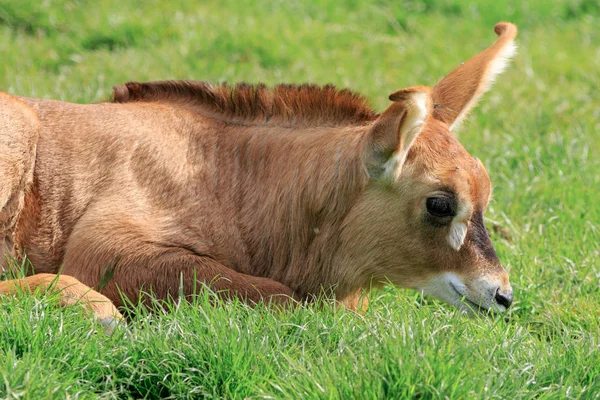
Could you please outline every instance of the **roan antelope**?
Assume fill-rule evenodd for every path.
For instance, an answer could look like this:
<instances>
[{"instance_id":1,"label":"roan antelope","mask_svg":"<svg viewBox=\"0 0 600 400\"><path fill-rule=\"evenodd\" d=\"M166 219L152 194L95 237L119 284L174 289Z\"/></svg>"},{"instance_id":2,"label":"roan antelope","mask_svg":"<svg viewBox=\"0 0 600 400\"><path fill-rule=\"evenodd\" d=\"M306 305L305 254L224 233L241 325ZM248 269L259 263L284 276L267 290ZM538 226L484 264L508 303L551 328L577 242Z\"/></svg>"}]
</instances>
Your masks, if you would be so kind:
<instances>
[{"instance_id":1,"label":"roan antelope","mask_svg":"<svg viewBox=\"0 0 600 400\"><path fill-rule=\"evenodd\" d=\"M0 226L4 234L4 254L20 259L27 256L38 274L0 283L0 293L55 284L65 304L81 301L108 323L118 317L123 295L135 302L142 288L164 299L182 292L189 296L199 281L228 296L239 296L250 302L302 300L327 290L348 307L356 307L356 292L382 281L422 291L464 309L505 311L514 298L507 274L499 262L482 219L492 189L485 167L465 150L453 133L513 55L516 26L501 22L494 28L499 37L491 47L457 67L431 89L419 85L391 93L391 104L381 115L369 108L363 96L329 87L281 85L270 89L260 85L214 86L203 82L181 81L130 83L115 88L113 102L85 105L0 94ZM107 265L116 265L114 274L100 294L97 289Z\"/></svg>"}]
</instances>

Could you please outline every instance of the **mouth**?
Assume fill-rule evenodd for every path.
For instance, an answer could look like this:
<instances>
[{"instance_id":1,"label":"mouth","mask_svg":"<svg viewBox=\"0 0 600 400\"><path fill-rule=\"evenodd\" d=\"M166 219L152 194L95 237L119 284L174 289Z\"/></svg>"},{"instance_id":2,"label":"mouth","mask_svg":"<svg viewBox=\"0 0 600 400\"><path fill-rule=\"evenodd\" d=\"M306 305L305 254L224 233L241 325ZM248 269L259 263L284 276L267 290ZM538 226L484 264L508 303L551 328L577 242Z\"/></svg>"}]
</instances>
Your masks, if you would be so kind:
<instances>
[{"instance_id":1,"label":"mouth","mask_svg":"<svg viewBox=\"0 0 600 400\"><path fill-rule=\"evenodd\" d=\"M452 288L457 295L461 297L460 303L466 305L470 310L471 311L475 311L481 313L487 313L490 311L488 308L481 306L481 305L470 300L469 299L466 294L461 293L455 286L452 282L449 282L450 287Z\"/></svg>"},{"instance_id":2,"label":"mouth","mask_svg":"<svg viewBox=\"0 0 600 400\"><path fill-rule=\"evenodd\" d=\"M460 311L469 315L482 314L493 314L505 312L507 308L503 303L510 305L512 298L512 292L509 287L506 291L505 298L497 299L503 295L498 293L498 284L495 280L484 277L469 280L470 286L467 286L459 276L453 273L447 272L436 276L422 284L419 289L423 292L448 303L459 309Z\"/></svg>"}]
</instances>

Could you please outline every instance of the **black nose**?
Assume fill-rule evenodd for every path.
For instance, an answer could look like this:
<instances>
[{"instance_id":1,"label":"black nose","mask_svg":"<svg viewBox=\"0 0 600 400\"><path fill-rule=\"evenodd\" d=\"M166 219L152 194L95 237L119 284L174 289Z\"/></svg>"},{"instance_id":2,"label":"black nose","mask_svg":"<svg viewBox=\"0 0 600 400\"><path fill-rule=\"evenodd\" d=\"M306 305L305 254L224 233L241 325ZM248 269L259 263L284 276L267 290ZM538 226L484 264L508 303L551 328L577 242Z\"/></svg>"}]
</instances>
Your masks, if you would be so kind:
<instances>
[{"instance_id":1,"label":"black nose","mask_svg":"<svg viewBox=\"0 0 600 400\"><path fill-rule=\"evenodd\" d=\"M513 292L512 290L502 293L499 288L496 292L495 299L496 300L498 304L503 306L507 309L509 308L513 301Z\"/></svg>"}]
</instances>

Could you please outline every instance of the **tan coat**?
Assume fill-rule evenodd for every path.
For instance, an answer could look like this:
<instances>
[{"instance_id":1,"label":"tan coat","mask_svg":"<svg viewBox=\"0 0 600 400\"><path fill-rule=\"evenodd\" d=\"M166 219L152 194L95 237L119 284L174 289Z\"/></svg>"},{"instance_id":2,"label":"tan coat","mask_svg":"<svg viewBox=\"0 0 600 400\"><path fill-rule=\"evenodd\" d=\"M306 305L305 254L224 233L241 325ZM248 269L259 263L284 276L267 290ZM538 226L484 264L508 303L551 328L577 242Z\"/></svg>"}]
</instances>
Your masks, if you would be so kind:
<instances>
[{"instance_id":1,"label":"tan coat","mask_svg":"<svg viewBox=\"0 0 600 400\"><path fill-rule=\"evenodd\" d=\"M482 222L490 193L490 181L481 163L467 153L451 132L474 105L511 55L516 28L504 22L495 27L500 37L494 45L455 70L432 89L417 86L392 93L390 107L380 115L371 110L361 96L329 87L282 85L270 90L263 86L213 86L199 82L132 83L115 88L114 102L86 105L0 95L0 176L5 183L0 192L0 226L5 234L5 252L19 259L27 255L38 275L0 285L0 292L11 292L17 286L47 286L59 271L58 288L70 288L69 300L85 295L107 300L89 287L99 289L116 306L122 305L120 294L135 301L141 289L162 297L192 294L199 283L254 302L264 299L281 302L329 293L356 307L356 292L385 281L424 291L456 305L501 310L511 304L512 291ZM118 313L111 305L101 310L90 302L90 307L103 318Z\"/></svg>"}]
</instances>

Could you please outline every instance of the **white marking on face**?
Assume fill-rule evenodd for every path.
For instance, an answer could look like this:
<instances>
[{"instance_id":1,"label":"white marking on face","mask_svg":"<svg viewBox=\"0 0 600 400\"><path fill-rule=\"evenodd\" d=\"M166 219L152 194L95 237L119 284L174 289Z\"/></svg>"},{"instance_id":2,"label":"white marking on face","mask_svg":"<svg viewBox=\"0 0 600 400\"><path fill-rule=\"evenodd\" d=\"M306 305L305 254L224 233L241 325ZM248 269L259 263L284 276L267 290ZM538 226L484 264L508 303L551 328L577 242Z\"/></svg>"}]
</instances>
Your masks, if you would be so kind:
<instances>
[{"instance_id":1,"label":"white marking on face","mask_svg":"<svg viewBox=\"0 0 600 400\"><path fill-rule=\"evenodd\" d=\"M495 300L496 290L501 286L501 282L495 277L482 277L468 282L468 286L458 275L448 272L433 277L419 288L422 292L452 305L469 314L480 309L501 312L507 310L503 305L499 305Z\"/></svg>"},{"instance_id":2,"label":"white marking on face","mask_svg":"<svg viewBox=\"0 0 600 400\"><path fill-rule=\"evenodd\" d=\"M453 221L450 228L450 232L448 233L447 240L450 246L457 251L460 249L466 237L467 231L467 224L463 222L457 221Z\"/></svg>"},{"instance_id":3,"label":"white marking on face","mask_svg":"<svg viewBox=\"0 0 600 400\"><path fill-rule=\"evenodd\" d=\"M459 307L460 301L466 292L466 288L458 276L453 273L444 273L434 277L424 284L420 289L425 294L427 294L444 301L452 305ZM456 288L456 290L452 288Z\"/></svg>"},{"instance_id":4,"label":"white marking on face","mask_svg":"<svg viewBox=\"0 0 600 400\"><path fill-rule=\"evenodd\" d=\"M468 228L467 222L470 215L472 209L471 205L463 201L464 202L459 201L458 211L452 222L450 226L449 232L446 239L448 243L454 250L458 251L462 246L465 240L467 234Z\"/></svg>"}]
</instances>

